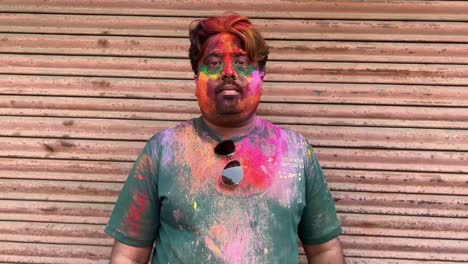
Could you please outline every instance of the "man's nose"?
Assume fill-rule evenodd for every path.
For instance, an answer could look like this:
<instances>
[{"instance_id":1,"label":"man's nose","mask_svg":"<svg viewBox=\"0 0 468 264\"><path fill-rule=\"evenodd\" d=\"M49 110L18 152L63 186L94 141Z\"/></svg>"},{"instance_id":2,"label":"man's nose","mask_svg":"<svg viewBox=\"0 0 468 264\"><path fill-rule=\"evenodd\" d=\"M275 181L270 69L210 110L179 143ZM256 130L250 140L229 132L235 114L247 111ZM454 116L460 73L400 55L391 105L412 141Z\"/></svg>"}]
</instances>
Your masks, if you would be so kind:
<instances>
[{"instance_id":1,"label":"man's nose","mask_svg":"<svg viewBox=\"0 0 468 264\"><path fill-rule=\"evenodd\" d=\"M225 80L231 79L232 80L236 80L237 78L237 74L231 62L227 62L229 63L226 63L224 69L222 73L222 79Z\"/></svg>"}]
</instances>

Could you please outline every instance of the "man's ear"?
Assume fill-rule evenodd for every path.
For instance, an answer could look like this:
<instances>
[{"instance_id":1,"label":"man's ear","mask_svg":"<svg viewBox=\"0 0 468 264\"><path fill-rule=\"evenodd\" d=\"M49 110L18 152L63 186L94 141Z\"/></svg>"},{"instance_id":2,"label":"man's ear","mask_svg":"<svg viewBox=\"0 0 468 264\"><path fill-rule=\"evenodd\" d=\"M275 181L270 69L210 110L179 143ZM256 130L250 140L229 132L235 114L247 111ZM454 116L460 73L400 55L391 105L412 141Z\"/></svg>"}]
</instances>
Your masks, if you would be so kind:
<instances>
[{"instance_id":1,"label":"man's ear","mask_svg":"<svg viewBox=\"0 0 468 264\"><path fill-rule=\"evenodd\" d=\"M196 74L194 74L194 79L197 79L198 75Z\"/></svg>"}]
</instances>

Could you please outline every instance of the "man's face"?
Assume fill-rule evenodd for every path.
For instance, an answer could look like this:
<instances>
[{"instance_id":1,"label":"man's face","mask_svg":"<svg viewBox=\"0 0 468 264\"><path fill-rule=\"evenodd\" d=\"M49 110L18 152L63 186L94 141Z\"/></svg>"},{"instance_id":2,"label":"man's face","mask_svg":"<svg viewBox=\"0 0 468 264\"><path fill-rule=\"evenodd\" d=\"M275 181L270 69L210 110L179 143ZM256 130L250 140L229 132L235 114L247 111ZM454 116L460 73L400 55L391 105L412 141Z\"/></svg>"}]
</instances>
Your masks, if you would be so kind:
<instances>
[{"instance_id":1,"label":"man's face","mask_svg":"<svg viewBox=\"0 0 468 264\"><path fill-rule=\"evenodd\" d=\"M199 63L199 72L196 81L197 88L196 94L200 108L205 118L212 123L216 125L227 126L235 126L243 123L248 120L254 115L260 100L263 75L258 68L258 63L252 61L243 49L241 42L236 36L226 33L220 33L209 38L206 42L201 55Z\"/></svg>"}]
</instances>

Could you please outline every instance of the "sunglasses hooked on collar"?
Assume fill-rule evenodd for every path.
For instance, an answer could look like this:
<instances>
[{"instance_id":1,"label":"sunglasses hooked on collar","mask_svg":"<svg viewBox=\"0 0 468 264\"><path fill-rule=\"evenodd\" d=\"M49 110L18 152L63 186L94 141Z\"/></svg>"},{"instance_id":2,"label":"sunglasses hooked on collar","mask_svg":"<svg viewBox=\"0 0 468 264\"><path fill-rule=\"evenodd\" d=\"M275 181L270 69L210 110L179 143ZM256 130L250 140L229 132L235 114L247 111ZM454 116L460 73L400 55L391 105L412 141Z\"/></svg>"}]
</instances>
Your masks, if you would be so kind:
<instances>
[{"instance_id":1,"label":"sunglasses hooked on collar","mask_svg":"<svg viewBox=\"0 0 468 264\"><path fill-rule=\"evenodd\" d=\"M231 160L231 156L235 153L235 143L231 140L223 140L215 146L214 151L217 155L229 157L230 161L226 164L221 174L221 180L224 185L233 187L238 185L242 181L243 177L243 173L241 163L237 160Z\"/></svg>"}]
</instances>

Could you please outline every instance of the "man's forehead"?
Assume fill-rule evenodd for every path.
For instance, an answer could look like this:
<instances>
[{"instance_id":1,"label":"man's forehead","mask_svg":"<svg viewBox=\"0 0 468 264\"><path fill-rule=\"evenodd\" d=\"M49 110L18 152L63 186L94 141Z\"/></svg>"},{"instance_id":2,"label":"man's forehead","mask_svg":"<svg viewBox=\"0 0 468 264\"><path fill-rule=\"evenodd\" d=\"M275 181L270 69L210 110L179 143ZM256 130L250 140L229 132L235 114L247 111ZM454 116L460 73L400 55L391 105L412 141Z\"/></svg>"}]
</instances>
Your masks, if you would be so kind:
<instances>
[{"instance_id":1,"label":"man's forehead","mask_svg":"<svg viewBox=\"0 0 468 264\"><path fill-rule=\"evenodd\" d=\"M225 33L221 33L211 37L206 41L203 54L204 56L213 55L223 55L228 53L235 55L245 55L246 53L242 47L242 43L239 38L231 34Z\"/></svg>"},{"instance_id":2,"label":"man's forehead","mask_svg":"<svg viewBox=\"0 0 468 264\"><path fill-rule=\"evenodd\" d=\"M225 55L239 56L246 55L248 54L243 50L242 49L230 50L229 51L221 49L213 49L211 50L206 50L204 57L215 56L221 57Z\"/></svg>"}]
</instances>

